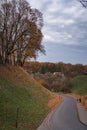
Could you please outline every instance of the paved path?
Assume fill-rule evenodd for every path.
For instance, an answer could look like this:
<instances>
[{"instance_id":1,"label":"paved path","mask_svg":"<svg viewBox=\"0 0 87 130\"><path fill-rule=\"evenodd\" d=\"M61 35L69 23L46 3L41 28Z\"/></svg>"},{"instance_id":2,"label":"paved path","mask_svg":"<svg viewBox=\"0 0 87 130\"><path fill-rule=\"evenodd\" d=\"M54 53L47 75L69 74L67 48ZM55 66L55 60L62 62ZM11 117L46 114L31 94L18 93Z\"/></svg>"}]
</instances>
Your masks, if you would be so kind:
<instances>
[{"instance_id":1,"label":"paved path","mask_svg":"<svg viewBox=\"0 0 87 130\"><path fill-rule=\"evenodd\" d=\"M87 125L87 110L85 109L81 103L77 103L78 113L79 118L82 123L86 125Z\"/></svg>"},{"instance_id":2,"label":"paved path","mask_svg":"<svg viewBox=\"0 0 87 130\"><path fill-rule=\"evenodd\" d=\"M81 123L80 122L78 118L77 109L75 104L75 100L71 97L67 96L64 96L64 100L58 108L53 112L49 114L47 118L46 118L42 124L37 130L87 130L87 126L86 126Z\"/></svg>"}]
</instances>

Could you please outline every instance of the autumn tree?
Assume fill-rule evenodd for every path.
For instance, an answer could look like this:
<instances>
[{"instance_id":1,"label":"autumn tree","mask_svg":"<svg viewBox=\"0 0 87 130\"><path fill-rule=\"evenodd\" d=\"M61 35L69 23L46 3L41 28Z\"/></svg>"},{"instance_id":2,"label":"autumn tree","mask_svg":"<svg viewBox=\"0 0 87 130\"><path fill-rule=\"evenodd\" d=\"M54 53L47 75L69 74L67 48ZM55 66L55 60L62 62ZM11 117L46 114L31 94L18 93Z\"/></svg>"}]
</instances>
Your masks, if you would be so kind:
<instances>
[{"instance_id":1,"label":"autumn tree","mask_svg":"<svg viewBox=\"0 0 87 130\"><path fill-rule=\"evenodd\" d=\"M1 0L0 3L0 63L5 64L6 64L23 65L26 59L29 58L36 58L38 54L38 52L42 52L43 53L45 52L44 48L41 43L43 36L41 31L42 25L43 27L43 22L42 13L37 10L38 9L32 9L28 2L25 0Z\"/></svg>"}]
</instances>

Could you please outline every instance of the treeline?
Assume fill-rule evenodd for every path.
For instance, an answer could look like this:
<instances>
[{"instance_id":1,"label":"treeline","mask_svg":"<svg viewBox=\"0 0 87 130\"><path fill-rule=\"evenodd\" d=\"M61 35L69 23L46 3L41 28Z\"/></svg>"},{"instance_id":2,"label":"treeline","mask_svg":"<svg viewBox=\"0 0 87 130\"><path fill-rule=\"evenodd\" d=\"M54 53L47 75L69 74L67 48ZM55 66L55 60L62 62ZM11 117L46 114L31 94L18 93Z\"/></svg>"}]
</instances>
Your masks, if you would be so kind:
<instances>
[{"instance_id":1,"label":"treeline","mask_svg":"<svg viewBox=\"0 0 87 130\"><path fill-rule=\"evenodd\" d=\"M43 20L42 13L36 9L31 8L31 7L27 1L25 0L1 0L0 3L0 63L2 64L6 64L21 65L21 66L23 65L27 58L35 58L37 57L38 51L43 53L45 52L43 47L41 44L41 43L43 36L41 30L41 29L43 25Z\"/></svg>"},{"instance_id":2,"label":"treeline","mask_svg":"<svg viewBox=\"0 0 87 130\"><path fill-rule=\"evenodd\" d=\"M61 92L59 91L66 92L70 92L72 91L72 87L73 87L71 83L72 78L78 75L82 75L87 74L86 71L87 73L87 65L78 64L74 65L70 64L66 64L62 62L57 63L43 62L26 62L26 65L25 63L24 67L38 82L48 89L52 91Z\"/></svg>"},{"instance_id":3,"label":"treeline","mask_svg":"<svg viewBox=\"0 0 87 130\"><path fill-rule=\"evenodd\" d=\"M60 72L67 76L68 77L74 77L76 75L81 74L85 74L87 71L87 65L77 64L74 65L69 63L68 64L61 62L57 63L45 62L26 62L24 66L26 69L33 73L37 73L38 72L42 74L44 74L48 72L52 73L56 72Z\"/></svg>"}]
</instances>

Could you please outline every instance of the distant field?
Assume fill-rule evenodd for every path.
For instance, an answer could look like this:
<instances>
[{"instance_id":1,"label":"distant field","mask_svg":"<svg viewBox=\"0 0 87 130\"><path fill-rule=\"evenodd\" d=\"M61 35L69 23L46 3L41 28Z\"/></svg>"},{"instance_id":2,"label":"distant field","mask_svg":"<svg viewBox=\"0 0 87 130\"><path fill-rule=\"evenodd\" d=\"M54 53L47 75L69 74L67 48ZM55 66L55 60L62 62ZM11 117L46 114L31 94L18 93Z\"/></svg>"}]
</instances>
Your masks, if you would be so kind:
<instances>
[{"instance_id":1,"label":"distant field","mask_svg":"<svg viewBox=\"0 0 87 130\"><path fill-rule=\"evenodd\" d=\"M72 92L77 94L86 95L87 95L87 75L80 75L82 76L77 76L75 77L71 80L71 84L73 88L72 87Z\"/></svg>"},{"instance_id":2,"label":"distant field","mask_svg":"<svg viewBox=\"0 0 87 130\"><path fill-rule=\"evenodd\" d=\"M48 103L51 99L56 97L56 96L36 82L32 77L25 72L22 68L18 67L7 66L7 67L0 66L0 130L16 130L16 127L18 127L18 130L36 130L36 129L40 124L50 109L47 105Z\"/></svg>"}]
</instances>

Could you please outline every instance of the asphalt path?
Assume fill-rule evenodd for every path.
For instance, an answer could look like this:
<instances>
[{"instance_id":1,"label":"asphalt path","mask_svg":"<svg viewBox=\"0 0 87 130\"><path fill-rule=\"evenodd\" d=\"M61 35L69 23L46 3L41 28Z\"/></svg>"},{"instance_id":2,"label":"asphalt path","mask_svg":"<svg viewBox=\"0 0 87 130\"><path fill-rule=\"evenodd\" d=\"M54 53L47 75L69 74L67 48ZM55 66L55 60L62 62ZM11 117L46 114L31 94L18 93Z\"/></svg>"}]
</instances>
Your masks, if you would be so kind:
<instances>
[{"instance_id":1,"label":"asphalt path","mask_svg":"<svg viewBox=\"0 0 87 130\"><path fill-rule=\"evenodd\" d=\"M79 120L76 106L75 101L76 100L71 97L64 95L62 96L64 96L64 100L58 108L50 114L49 115L44 121L42 124L37 130L87 130L87 126L83 125Z\"/></svg>"}]
</instances>

